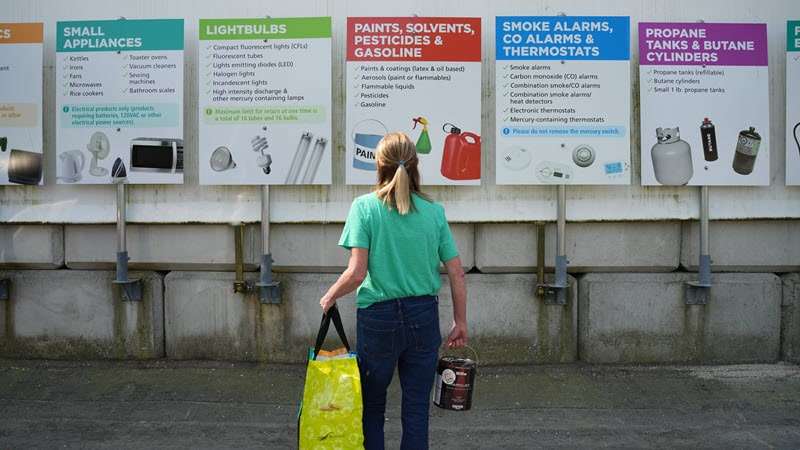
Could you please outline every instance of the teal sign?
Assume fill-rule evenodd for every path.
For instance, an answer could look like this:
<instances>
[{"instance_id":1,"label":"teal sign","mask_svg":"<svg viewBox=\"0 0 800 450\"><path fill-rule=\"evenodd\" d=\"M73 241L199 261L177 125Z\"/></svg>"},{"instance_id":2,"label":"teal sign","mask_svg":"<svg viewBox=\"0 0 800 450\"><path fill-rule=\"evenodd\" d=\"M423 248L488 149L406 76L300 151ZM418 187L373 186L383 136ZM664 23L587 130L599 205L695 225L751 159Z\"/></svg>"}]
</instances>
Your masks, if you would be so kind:
<instances>
[{"instance_id":1,"label":"teal sign","mask_svg":"<svg viewBox=\"0 0 800 450\"><path fill-rule=\"evenodd\" d=\"M97 52L142 51L184 50L184 19L127 20L123 18L118 20L70 21L57 23L57 52Z\"/></svg>"},{"instance_id":2,"label":"teal sign","mask_svg":"<svg viewBox=\"0 0 800 450\"><path fill-rule=\"evenodd\" d=\"M793 52L800 51L800 21L787 21L787 51Z\"/></svg>"}]
</instances>

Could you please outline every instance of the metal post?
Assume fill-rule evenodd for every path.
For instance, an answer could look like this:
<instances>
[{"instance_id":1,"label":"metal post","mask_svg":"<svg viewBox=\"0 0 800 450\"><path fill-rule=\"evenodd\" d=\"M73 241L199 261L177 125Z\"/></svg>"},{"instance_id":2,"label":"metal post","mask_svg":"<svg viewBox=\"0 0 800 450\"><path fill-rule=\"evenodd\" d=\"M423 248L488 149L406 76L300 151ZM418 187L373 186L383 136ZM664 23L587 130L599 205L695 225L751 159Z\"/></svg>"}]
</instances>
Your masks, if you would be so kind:
<instances>
[{"instance_id":1,"label":"metal post","mask_svg":"<svg viewBox=\"0 0 800 450\"><path fill-rule=\"evenodd\" d=\"M116 182L117 232L117 254L116 277L113 283L121 287L124 301L138 301L142 300L142 293L141 280L135 279L131 281L128 277L128 263L129 259L126 244L126 191L124 182Z\"/></svg>"},{"instance_id":2,"label":"metal post","mask_svg":"<svg viewBox=\"0 0 800 450\"><path fill-rule=\"evenodd\" d=\"M254 289L252 283L245 280L244 273L244 266L243 245L245 229L245 224L234 224L235 246L235 270L234 293L245 293L250 292Z\"/></svg>"},{"instance_id":3,"label":"metal post","mask_svg":"<svg viewBox=\"0 0 800 450\"><path fill-rule=\"evenodd\" d=\"M261 224L262 252L260 264L260 272L259 281L256 285L259 289L259 299L261 303L280 303L280 295L279 282L273 281L272 272L272 259L270 249L270 190L268 185L263 185L261 192Z\"/></svg>"},{"instance_id":4,"label":"metal post","mask_svg":"<svg viewBox=\"0 0 800 450\"><path fill-rule=\"evenodd\" d=\"M545 269L545 226L543 222L536 222L537 234L537 287L536 296L541 299L544 299L545 293L544 285Z\"/></svg>"},{"instance_id":5,"label":"metal post","mask_svg":"<svg viewBox=\"0 0 800 450\"><path fill-rule=\"evenodd\" d=\"M566 287L566 273L567 263L565 237L566 207L566 189L565 185L558 185L557 212L557 249L555 273L556 286Z\"/></svg>"},{"instance_id":6,"label":"metal post","mask_svg":"<svg viewBox=\"0 0 800 450\"><path fill-rule=\"evenodd\" d=\"M701 193L700 226L700 243L699 270L699 282L711 286L711 275L709 241L709 209L708 186L701 186Z\"/></svg>"},{"instance_id":7,"label":"metal post","mask_svg":"<svg viewBox=\"0 0 800 450\"><path fill-rule=\"evenodd\" d=\"M567 266L568 262L566 254L565 232L566 216L566 185L558 185L557 198L557 232L556 236L557 246L557 253L555 259L555 267L554 282L548 285L541 280L539 282L544 289L545 293L545 304L566 305L566 292L568 288L567 275Z\"/></svg>"},{"instance_id":8,"label":"metal post","mask_svg":"<svg viewBox=\"0 0 800 450\"><path fill-rule=\"evenodd\" d=\"M711 279L711 263L709 239L709 207L708 186L700 186L700 197L699 220L700 224L699 241L700 252L698 270L698 280L686 283L685 298L685 303L689 305L703 305L707 304L712 284Z\"/></svg>"}]
</instances>

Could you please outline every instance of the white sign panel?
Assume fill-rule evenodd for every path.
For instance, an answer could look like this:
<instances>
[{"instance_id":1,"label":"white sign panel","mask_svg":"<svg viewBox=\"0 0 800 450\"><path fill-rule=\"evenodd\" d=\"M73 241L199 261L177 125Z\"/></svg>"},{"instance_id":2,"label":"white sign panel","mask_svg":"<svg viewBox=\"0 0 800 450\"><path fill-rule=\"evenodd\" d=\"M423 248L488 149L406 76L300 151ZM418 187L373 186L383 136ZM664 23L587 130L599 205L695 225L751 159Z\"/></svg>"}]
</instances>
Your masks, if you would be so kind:
<instances>
[{"instance_id":1,"label":"white sign panel","mask_svg":"<svg viewBox=\"0 0 800 450\"><path fill-rule=\"evenodd\" d=\"M496 156L497 184L564 184L609 185L630 183L630 17L584 16L498 16L496 20Z\"/></svg>"},{"instance_id":2,"label":"white sign panel","mask_svg":"<svg viewBox=\"0 0 800 450\"><path fill-rule=\"evenodd\" d=\"M184 161L183 130L183 20L120 20L58 22L56 55L57 135L57 160L58 184L107 184L120 181L135 184L178 184L183 182Z\"/></svg>"},{"instance_id":3,"label":"white sign panel","mask_svg":"<svg viewBox=\"0 0 800 450\"><path fill-rule=\"evenodd\" d=\"M43 23L0 23L0 185L38 185L42 183L43 176L42 133L42 60Z\"/></svg>"},{"instance_id":4,"label":"white sign panel","mask_svg":"<svg viewBox=\"0 0 800 450\"><path fill-rule=\"evenodd\" d=\"M374 184L376 180L375 150L381 138L388 132L404 132L416 143L422 185L479 185L481 173L481 18L433 17L349 17L347 23L346 176L348 184Z\"/></svg>"},{"instance_id":5,"label":"white sign panel","mask_svg":"<svg viewBox=\"0 0 800 450\"><path fill-rule=\"evenodd\" d=\"M786 127L787 131L786 146L786 185L800 185L800 21L788 21L787 30L787 49L786 98L787 114Z\"/></svg>"},{"instance_id":6,"label":"white sign panel","mask_svg":"<svg viewBox=\"0 0 800 450\"><path fill-rule=\"evenodd\" d=\"M200 142L200 183L206 185L331 184L331 127L331 17L304 18L234 19L200 19L199 72Z\"/></svg>"},{"instance_id":7,"label":"white sign panel","mask_svg":"<svg viewBox=\"0 0 800 450\"><path fill-rule=\"evenodd\" d=\"M769 124L769 109L767 28L764 24L706 23L639 23L640 65L641 153L642 185L768 185L770 181L768 136Z\"/></svg>"}]
</instances>

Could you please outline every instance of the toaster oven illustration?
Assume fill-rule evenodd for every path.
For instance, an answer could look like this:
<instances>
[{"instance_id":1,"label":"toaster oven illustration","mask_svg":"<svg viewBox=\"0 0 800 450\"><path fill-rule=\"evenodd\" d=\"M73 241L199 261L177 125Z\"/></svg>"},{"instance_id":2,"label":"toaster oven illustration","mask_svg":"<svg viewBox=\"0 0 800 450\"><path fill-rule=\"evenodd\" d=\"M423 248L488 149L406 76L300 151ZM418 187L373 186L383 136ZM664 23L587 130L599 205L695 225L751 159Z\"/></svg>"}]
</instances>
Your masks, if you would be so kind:
<instances>
[{"instance_id":1,"label":"toaster oven illustration","mask_svg":"<svg viewBox=\"0 0 800 450\"><path fill-rule=\"evenodd\" d=\"M130 171L135 172L180 173L182 173L184 168L183 155L183 139L161 138L153 138L141 137L132 140L130 146Z\"/></svg>"}]
</instances>

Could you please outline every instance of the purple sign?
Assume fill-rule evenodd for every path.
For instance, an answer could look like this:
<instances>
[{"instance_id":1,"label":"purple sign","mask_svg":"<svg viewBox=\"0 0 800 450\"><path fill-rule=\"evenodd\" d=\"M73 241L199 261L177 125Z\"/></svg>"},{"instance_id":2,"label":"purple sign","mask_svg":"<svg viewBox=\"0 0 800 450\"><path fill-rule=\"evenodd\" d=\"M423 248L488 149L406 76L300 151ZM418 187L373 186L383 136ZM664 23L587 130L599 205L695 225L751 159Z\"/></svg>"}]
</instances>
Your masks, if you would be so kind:
<instances>
[{"instance_id":1,"label":"purple sign","mask_svg":"<svg viewBox=\"0 0 800 450\"><path fill-rule=\"evenodd\" d=\"M639 30L640 65L668 65L679 66L684 65L693 66L697 65L720 66L768 66L767 29L766 24L702 23L654 23L640 22Z\"/></svg>"}]
</instances>

